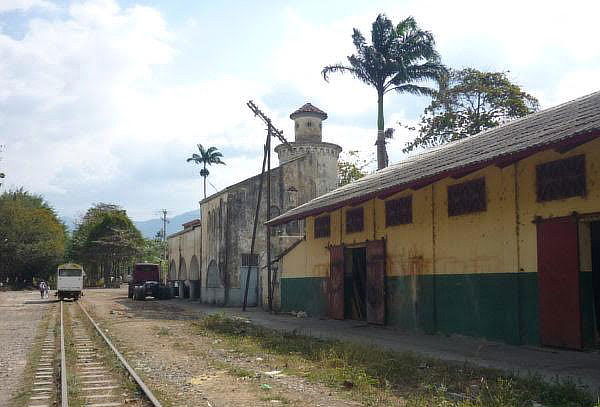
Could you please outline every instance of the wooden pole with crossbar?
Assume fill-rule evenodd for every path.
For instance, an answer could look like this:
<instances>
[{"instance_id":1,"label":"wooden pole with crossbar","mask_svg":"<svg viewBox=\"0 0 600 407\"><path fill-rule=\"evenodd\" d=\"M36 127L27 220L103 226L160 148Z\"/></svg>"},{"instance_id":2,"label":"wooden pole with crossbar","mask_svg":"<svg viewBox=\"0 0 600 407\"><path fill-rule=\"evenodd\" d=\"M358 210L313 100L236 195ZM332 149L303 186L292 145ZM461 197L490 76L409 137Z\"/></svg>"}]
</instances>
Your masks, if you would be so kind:
<instances>
[{"instance_id":1,"label":"wooden pole with crossbar","mask_svg":"<svg viewBox=\"0 0 600 407\"><path fill-rule=\"evenodd\" d=\"M262 168L259 183L259 190L254 219L250 256L250 265L246 277L246 283L244 293L244 298L242 310L245 311L247 306L247 301L251 270L254 262L254 255L257 227L258 225L265 171L265 166L267 167L266 172L266 214L267 220L270 220L271 214L271 140L272 136L276 137L291 150L291 147L281 131L272 124L271 119L260 110L253 101L249 101L247 105L253 113L264 121L267 126L267 138L264 147ZM274 282L272 281L271 256L271 234L270 227L266 225L267 284L269 312L273 310L273 292ZM257 277L257 287L259 282L258 277L259 267L256 263Z\"/></svg>"}]
</instances>

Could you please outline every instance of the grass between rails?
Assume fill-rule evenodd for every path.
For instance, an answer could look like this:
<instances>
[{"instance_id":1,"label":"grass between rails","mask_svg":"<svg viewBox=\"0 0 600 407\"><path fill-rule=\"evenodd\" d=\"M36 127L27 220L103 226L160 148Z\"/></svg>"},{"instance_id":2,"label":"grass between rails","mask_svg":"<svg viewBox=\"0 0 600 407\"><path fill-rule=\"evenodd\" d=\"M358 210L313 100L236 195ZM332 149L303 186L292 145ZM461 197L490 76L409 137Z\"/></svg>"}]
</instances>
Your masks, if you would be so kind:
<instances>
[{"instance_id":1,"label":"grass between rails","mask_svg":"<svg viewBox=\"0 0 600 407\"><path fill-rule=\"evenodd\" d=\"M81 384L80 384L75 371L76 367L77 354L75 344L73 330L73 321L71 313L71 309L77 305L73 303L62 302L64 307L63 312L64 319L63 323L64 329L65 349L67 377L68 399L70 407L81 407L86 403L80 390ZM60 341L60 332L59 334L59 343Z\"/></svg>"},{"instance_id":2,"label":"grass between rails","mask_svg":"<svg viewBox=\"0 0 600 407\"><path fill-rule=\"evenodd\" d=\"M286 333L254 325L243 319L214 314L194 323L198 333L206 335L216 334L237 350L250 355L269 354L273 361L288 374L296 375L340 389L346 389L349 397L369 406L398 405L399 399L402 405L409 407L522 407L539 405L557 407L600 407L600 402L593 400L591 395L579 389L574 383L564 382L547 383L536 377L522 378L512 377L495 370L478 368L468 365L458 365L421 357L411 353L398 353L364 345L330 340L324 340L294 333Z\"/></svg>"}]
</instances>

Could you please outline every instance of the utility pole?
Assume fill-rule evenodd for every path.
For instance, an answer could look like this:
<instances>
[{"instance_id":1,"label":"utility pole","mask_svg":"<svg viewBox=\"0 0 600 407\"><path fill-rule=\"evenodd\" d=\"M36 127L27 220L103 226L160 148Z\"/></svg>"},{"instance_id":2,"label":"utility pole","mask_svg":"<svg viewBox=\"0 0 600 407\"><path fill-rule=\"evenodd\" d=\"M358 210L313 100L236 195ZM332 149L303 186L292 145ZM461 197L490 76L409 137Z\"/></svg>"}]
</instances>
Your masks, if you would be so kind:
<instances>
[{"instance_id":1,"label":"utility pole","mask_svg":"<svg viewBox=\"0 0 600 407\"><path fill-rule=\"evenodd\" d=\"M267 167L266 210L267 221L270 219L271 199L271 137L274 135L291 150L291 147L283 135L283 132L272 125L271 119L267 116L255 105L253 101L249 101L247 105L254 114L262 119L267 125L267 136L264 147L263 160L261 174L259 182L259 190L254 220L250 257L251 261L254 257L254 252L257 227L259 219L260 206L262 197L263 180L265 172L265 163ZM271 233L269 226L266 226L267 277L268 293L268 301L269 311L273 310L273 291L274 284L272 276L271 261L271 241L270 237ZM246 310L248 290L250 279L250 272L252 267L250 267L247 274L242 311ZM258 263L257 266L257 282L258 280Z\"/></svg>"},{"instance_id":2,"label":"utility pole","mask_svg":"<svg viewBox=\"0 0 600 407\"><path fill-rule=\"evenodd\" d=\"M162 220L163 226L162 231L163 253L163 259L165 263L167 262L167 251L168 249L166 241L166 226L168 222L167 216L167 212L166 208L161 210L162 216ZM168 264L165 265L167 265L167 272L165 273L164 282L166 285L166 282L168 274Z\"/></svg>"},{"instance_id":3,"label":"utility pole","mask_svg":"<svg viewBox=\"0 0 600 407\"><path fill-rule=\"evenodd\" d=\"M162 215L162 219L163 225L162 234L163 242L166 242L166 226L168 222L167 217L167 211L166 209L162 209L161 211Z\"/></svg>"},{"instance_id":4,"label":"utility pole","mask_svg":"<svg viewBox=\"0 0 600 407\"><path fill-rule=\"evenodd\" d=\"M273 293L273 285L271 265L271 227L266 225L266 247L267 261L268 299L269 312L273 310L273 301L272 297ZM267 188L266 219L267 221L271 219L271 126L269 118L267 133L268 133L267 142Z\"/></svg>"}]
</instances>

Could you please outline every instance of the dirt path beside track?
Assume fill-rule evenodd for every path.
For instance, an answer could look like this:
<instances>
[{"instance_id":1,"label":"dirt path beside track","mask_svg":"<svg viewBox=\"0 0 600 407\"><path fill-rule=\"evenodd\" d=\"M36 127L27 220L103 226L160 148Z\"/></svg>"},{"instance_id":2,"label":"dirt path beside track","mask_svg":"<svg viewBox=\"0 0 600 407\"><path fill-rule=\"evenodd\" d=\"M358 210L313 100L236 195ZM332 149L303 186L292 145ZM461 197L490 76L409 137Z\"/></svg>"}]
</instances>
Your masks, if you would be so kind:
<instances>
[{"instance_id":1,"label":"dirt path beside track","mask_svg":"<svg viewBox=\"0 0 600 407\"><path fill-rule=\"evenodd\" d=\"M271 364L270 356L250 357L229 349L218 339L209 335L200 335L194 329L194 321L198 321L199 313L185 310L169 301L132 301L127 298L125 290L88 290L82 302L113 339L129 361L159 398L167 401L166 405L181 406L267 406L280 405L303 406L355 406L360 404L349 400L335 390L315 383L310 383L302 378L277 374L278 367Z\"/></svg>"},{"instance_id":2,"label":"dirt path beside track","mask_svg":"<svg viewBox=\"0 0 600 407\"><path fill-rule=\"evenodd\" d=\"M8 406L10 400L20 388L23 372L26 366L28 354L36 335L37 327L54 300L52 296L47 300L41 300L38 291L7 291L0 294L0 407Z\"/></svg>"}]
</instances>

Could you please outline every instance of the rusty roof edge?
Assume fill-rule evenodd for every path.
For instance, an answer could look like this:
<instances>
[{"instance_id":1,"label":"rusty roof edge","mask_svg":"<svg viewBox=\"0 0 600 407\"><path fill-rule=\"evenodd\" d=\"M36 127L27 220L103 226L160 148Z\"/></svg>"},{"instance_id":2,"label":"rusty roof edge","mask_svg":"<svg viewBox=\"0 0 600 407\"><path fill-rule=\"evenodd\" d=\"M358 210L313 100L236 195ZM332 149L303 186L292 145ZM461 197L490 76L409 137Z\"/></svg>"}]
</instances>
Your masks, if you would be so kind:
<instances>
[{"instance_id":1,"label":"rusty roof edge","mask_svg":"<svg viewBox=\"0 0 600 407\"><path fill-rule=\"evenodd\" d=\"M290 215L283 214L265 223L268 225L273 226L289 222L289 221L301 219L321 213L332 211L351 204L355 205L383 195L388 196L400 192L405 189L409 189L417 184L433 180L432 182L436 182L451 175L453 173L460 172L470 167L480 166L480 169L492 165L499 161L528 152L533 151L533 153L556 147L568 141L572 141L578 137L589 137L589 141L600 136L600 129L596 128L592 128L571 134L562 138L548 142L542 142L529 146L525 148L498 155L485 160L471 162L461 166L457 166L421 177L404 183L378 189L366 193L357 197L352 197L320 207L316 207L305 211L301 210L302 206L307 205L315 200L306 203L289 211ZM379 171L370 176L375 178ZM518 161L527 157L522 157L514 161ZM314 199L323 198L326 194ZM463 141L468 139L458 140Z\"/></svg>"}]
</instances>

